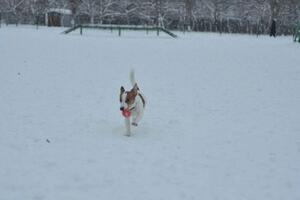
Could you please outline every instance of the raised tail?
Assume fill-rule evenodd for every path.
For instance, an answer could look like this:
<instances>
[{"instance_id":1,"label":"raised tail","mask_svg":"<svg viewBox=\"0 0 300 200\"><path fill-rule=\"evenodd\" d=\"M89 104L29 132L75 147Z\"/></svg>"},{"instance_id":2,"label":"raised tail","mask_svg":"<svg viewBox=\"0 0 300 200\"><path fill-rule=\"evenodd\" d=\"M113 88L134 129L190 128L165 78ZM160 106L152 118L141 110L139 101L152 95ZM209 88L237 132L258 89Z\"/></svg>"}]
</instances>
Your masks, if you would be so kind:
<instances>
[{"instance_id":1,"label":"raised tail","mask_svg":"<svg viewBox=\"0 0 300 200\"><path fill-rule=\"evenodd\" d=\"M136 84L135 73L136 72L132 69L131 71L130 69L130 75L129 76L132 87Z\"/></svg>"}]
</instances>

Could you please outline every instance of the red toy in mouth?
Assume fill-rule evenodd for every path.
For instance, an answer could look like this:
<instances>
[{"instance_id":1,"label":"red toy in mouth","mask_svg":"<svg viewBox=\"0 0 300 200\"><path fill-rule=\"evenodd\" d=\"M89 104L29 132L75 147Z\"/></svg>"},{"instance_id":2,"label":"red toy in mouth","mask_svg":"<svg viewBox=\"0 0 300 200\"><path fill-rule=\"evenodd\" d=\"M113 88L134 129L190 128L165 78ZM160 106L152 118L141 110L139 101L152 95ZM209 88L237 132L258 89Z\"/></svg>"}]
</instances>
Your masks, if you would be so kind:
<instances>
[{"instance_id":1,"label":"red toy in mouth","mask_svg":"<svg viewBox=\"0 0 300 200\"><path fill-rule=\"evenodd\" d=\"M130 109L126 108L128 109L124 109L122 112L122 114L125 118L129 118L131 116L131 112Z\"/></svg>"}]
</instances>

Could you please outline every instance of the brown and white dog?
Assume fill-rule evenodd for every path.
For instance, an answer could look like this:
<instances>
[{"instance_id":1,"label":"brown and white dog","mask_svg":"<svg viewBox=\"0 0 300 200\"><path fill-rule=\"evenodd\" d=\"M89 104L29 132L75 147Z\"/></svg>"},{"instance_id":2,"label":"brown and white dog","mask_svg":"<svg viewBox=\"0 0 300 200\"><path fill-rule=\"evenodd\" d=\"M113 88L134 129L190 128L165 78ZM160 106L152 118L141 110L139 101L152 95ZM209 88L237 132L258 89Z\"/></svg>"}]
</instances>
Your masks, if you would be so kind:
<instances>
[{"instance_id":1,"label":"brown and white dog","mask_svg":"<svg viewBox=\"0 0 300 200\"><path fill-rule=\"evenodd\" d=\"M125 117L126 135L130 137L131 131L131 125L136 127L142 118L143 116L146 104L146 101L144 96L140 91L135 79L135 75L133 70L131 70L130 73L130 81L133 87L130 91L126 91L123 86L120 89L120 109L121 111L128 110L131 112L131 117Z\"/></svg>"}]
</instances>

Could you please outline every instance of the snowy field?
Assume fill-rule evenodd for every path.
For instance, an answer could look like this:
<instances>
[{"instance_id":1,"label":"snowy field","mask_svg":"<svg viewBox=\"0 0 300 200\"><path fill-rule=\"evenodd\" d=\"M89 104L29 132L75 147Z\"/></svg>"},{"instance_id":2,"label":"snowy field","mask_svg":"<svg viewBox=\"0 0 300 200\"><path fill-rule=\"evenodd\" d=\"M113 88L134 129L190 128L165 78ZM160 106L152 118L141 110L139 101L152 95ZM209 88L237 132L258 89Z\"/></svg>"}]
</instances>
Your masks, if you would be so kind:
<instances>
[{"instance_id":1,"label":"snowy field","mask_svg":"<svg viewBox=\"0 0 300 200\"><path fill-rule=\"evenodd\" d=\"M269 38L265 36L225 35L202 33L179 34L179 40L165 35L156 38L156 33L146 34L142 32L123 32L120 38L116 32L84 31L82 36L77 32L67 35L59 34L65 29L55 28L46 28L2 26L0 30L0 200L182 200L300 200L300 45L292 42L292 37ZM135 69L140 88L147 97L148 105L144 118L131 137L124 137L125 130L119 107L119 89L122 84L129 90L129 71L131 67Z\"/></svg>"}]
</instances>

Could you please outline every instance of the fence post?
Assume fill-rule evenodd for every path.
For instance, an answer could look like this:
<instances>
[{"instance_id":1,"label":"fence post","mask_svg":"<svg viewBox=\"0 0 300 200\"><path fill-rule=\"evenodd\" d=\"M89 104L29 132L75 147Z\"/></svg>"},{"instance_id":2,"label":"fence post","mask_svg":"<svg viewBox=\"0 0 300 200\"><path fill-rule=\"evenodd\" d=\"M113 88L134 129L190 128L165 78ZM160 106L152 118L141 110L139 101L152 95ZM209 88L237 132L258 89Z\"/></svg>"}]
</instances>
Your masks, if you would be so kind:
<instances>
[{"instance_id":1,"label":"fence post","mask_svg":"<svg viewBox=\"0 0 300 200\"><path fill-rule=\"evenodd\" d=\"M121 28L119 26L119 30L118 35L121 36Z\"/></svg>"},{"instance_id":2,"label":"fence post","mask_svg":"<svg viewBox=\"0 0 300 200\"><path fill-rule=\"evenodd\" d=\"M39 18L40 17L36 16L36 29L38 29L39 23Z\"/></svg>"},{"instance_id":3,"label":"fence post","mask_svg":"<svg viewBox=\"0 0 300 200\"><path fill-rule=\"evenodd\" d=\"M159 28L157 26L157 36L159 36Z\"/></svg>"},{"instance_id":4,"label":"fence post","mask_svg":"<svg viewBox=\"0 0 300 200\"><path fill-rule=\"evenodd\" d=\"M82 35L82 26L80 26L80 35Z\"/></svg>"}]
</instances>

